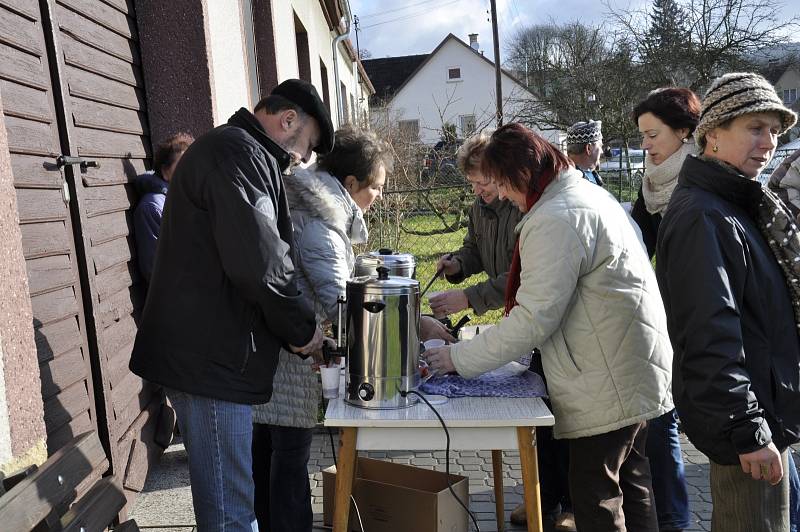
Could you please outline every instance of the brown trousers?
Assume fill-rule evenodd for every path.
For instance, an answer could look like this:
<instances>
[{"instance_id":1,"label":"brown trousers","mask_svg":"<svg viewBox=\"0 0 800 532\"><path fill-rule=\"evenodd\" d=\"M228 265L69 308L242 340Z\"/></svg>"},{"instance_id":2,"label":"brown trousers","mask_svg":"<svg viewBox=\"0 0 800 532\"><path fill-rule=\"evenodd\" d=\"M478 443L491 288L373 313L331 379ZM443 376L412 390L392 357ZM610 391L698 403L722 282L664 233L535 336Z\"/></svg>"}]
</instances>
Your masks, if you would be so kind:
<instances>
[{"instance_id":1,"label":"brown trousers","mask_svg":"<svg viewBox=\"0 0 800 532\"><path fill-rule=\"evenodd\" d=\"M581 532L658 532L658 527L655 506L653 501L649 462L645 454L647 426L645 421L604 434L569 440L569 482L577 529Z\"/></svg>"},{"instance_id":2,"label":"brown trousers","mask_svg":"<svg viewBox=\"0 0 800 532\"><path fill-rule=\"evenodd\" d=\"M781 455L784 473L782 480L777 486L771 486L767 481L755 481L749 474L745 474L740 465L727 466L710 462L710 483L713 506L712 519L712 532L790 532L789 506L788 454L785 450Z\"/></svg>"}]
</instances>

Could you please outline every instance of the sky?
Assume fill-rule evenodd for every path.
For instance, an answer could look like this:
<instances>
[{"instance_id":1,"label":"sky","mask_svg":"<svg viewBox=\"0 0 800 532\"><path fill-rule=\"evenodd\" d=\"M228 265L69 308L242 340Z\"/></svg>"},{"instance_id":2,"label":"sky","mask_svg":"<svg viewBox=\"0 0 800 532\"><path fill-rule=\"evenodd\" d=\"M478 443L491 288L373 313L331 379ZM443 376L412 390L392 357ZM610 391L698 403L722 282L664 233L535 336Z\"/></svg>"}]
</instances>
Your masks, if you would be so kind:
<instances>
[{"instance_id":1,"label":"sky","mask_svg":"<svg viewBox=\"0 0 800 532\"><path fill-rule=\"evenodd\" d=\"M349 0L352 13L358 16L361 30L358 35L359 47L368 49L374 58L430 53L450 32L468 43L468 33L478 33L480 47L488 58L493 58L492 30L489 12L489 0ZM608 9L601 0L497 0L501 60L505 58L504 44L520 28L533 24L546 23L552 20L558 23L577 21L593 25L601 24L607 19ZM641 9L650 5L650 0L609 0L614 9ZM797 0L785 0L781 13L785 19L800 13L800 8L787 5ZM355 32L351 32L351 40L355 41Z\"/></svg>"}]
</instances>

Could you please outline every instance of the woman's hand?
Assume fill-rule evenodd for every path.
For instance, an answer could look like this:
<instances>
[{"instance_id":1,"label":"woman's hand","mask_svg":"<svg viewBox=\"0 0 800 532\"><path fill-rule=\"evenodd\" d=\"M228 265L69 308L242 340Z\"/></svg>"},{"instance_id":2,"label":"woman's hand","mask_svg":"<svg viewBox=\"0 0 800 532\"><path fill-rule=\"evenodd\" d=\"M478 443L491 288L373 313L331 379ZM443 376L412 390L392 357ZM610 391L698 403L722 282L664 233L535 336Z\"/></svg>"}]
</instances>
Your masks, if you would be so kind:
<instances>
[{"instance_id":1,"label":"woman's hand","mask_svg":"<svg viewBox=\"0 0 800 532\"><path fill-rule=\"evenodd\" d=\"M450 346L445 346L441 347L428 349L424 353L424 357L430 369L440 375L456 372L456 369L452 362L450 351Z\"/></svg>"},{"instance_id":2,"label":"woman's hand","mask_svg":"<svg viewBox=\"0 0 800 532\"><path fill-rule=\"evenodd\" d=\"M455 342L456 340L450 333L446 326L436 319L430 316L420 316L420 340L424 342L431 339L441 339L447 342Z\"/></svg>"},{"instance_id":3,"label":"woman's hand","mask_svg":"<svg viewBox=\"0 0 800 532\"><path fill-rule=\"evenodd\" d=\"M437 271L443 271L445 275L454 275L458 274L461 270L461 263L457 260L453 258L453 253L448 253L440 258L437 263L436 267Z\"/></svg>"},{"instance_id":4,"label":"woman's hand","mask_svg":"<svg viewBox=\"0 0 800 532\"><path fill-rule=\"evenodd\" d=\"M740 454L739 457L742 469L744 473L751 475L754 480L763 480L767 481L772 485L777 485L783 477L782 459L780 453L774 444L771 441L767 446L763 448L750 453Z\"/></svg>"},{"instance_id":5,"label":"woman's hand","mask_svg":"<svg viewBox=\"0 0 800 532\"><path fill-rule=\"evenodd\" d=\"M465 292L462 290L452 290L439 293L429 298L429 301L432 311L437 318L441 318L448 315L456 313L469 308L469 302Z\"/></svg>"}]
</instances>

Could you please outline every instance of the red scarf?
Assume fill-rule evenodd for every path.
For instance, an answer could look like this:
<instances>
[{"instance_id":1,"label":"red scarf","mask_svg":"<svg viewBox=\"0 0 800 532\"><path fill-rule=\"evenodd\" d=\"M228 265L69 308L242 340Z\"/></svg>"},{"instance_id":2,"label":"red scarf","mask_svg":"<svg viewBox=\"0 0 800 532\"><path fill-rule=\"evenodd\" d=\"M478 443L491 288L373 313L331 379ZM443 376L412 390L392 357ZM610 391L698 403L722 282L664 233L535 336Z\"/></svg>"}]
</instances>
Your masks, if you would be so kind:
<instances>
[{"instance_id":1,"label":"red scarf","mask_svg":"<svg viewBox=\"0 0 800 532\"><path fill-rule=\"evenodd\" d=\"M508 316L512 309L517 305L516 294L520 285L521 263L519 237L517 237L513 258L509 271L505 293L505 315ZM537 203L547 186L553 181L555 174L551 171L542 173L537 181L536 186L529 189L526 195L526 199L527 213Z\"/></svg>"}]
</instances>

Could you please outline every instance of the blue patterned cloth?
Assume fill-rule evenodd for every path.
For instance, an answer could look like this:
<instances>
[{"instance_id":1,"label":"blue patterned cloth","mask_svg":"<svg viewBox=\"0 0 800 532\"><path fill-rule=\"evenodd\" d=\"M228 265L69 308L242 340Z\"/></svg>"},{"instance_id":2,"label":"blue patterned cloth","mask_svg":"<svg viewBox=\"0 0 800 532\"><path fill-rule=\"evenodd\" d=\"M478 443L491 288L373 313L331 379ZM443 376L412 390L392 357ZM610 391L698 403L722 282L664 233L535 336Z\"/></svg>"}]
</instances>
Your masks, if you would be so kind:
<instances>
[{"instance_id":1,"label":"blue patterned cloth","mask_svg":"<svg viewBox=\"0 0 800 532\"><path fill-rule=\"evenodd\" d=\"M443 395L449 397L501 397L512 398L535 397L547 397L547 391L541 376L536 373L524 369L520 372L508 365L471 379L467 379L458 375L434 376L420 386L420 391L426 394Z\"/></svg>"}]
</instances>

